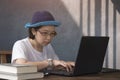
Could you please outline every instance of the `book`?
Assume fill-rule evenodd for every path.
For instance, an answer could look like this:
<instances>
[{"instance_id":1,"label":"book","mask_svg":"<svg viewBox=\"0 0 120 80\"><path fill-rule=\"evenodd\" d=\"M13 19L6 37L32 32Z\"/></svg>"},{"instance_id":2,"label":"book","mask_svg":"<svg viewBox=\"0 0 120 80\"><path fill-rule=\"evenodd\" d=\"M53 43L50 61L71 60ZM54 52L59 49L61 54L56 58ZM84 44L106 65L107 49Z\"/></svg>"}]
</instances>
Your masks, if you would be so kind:
<instances>
[{"instance_id":1,"label":"book","mask_svg":"<svg viewBox=\"0 0 120 80\"><path fill-rule=\"evenodd\" d=\"M0 72L0 79L14 80L24 80L29 79L33 80L34 79L43 78L44 76L45 75L41 72L37 72L29 73L17 73L19 74L14 73Z\"/></svg>"},{"instance_id":2,"label":"book","mask_svg":"<svg viewBox=\"0 0 120 80\"><path fill-rule=\"evenodd\" d=\"M37 66L32 65L20 64L16 64L7 63L3 64L0 64L0 72L14 73L30 73L37 72Z\"/></svg>"}]
</instances>

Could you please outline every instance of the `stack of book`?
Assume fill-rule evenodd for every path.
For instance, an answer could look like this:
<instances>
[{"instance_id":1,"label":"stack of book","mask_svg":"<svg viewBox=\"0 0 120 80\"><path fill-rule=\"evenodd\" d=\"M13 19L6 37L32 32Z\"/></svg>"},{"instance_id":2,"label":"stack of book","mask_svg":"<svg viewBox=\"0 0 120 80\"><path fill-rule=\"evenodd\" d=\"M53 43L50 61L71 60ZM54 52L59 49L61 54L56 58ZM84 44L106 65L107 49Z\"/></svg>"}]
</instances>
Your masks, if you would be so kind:
<instances>
[{"instance_id":1,"label":"stack of book","mask_svg":"<svg viewBox=\"0 0 120 80\"><path fill-rule=\"evenodd\" d=\"M0 64L0 79L4 79L15 80L23 80L28 79L43 78L44 76L45 75L41 72L37 72L37 66L29 65L15 64L5 63L7 64Z\"/></svg>"}]
</instances>

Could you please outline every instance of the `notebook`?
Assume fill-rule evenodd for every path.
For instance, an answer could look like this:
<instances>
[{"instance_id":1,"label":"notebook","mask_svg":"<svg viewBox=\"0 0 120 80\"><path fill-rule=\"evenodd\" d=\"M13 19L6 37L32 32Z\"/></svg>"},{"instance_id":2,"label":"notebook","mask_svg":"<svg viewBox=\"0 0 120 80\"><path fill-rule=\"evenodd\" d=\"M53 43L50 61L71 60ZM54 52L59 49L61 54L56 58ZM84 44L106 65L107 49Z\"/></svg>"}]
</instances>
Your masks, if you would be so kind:
<instances>
[{"instance_id":1,"label":"notebook","mask_svg":"<svg viewBox=\"0 0 120 80\"><path fill-rule=\"evenodd\" d=\"M50 74L60 75L69 76L78 76L88 74L98 73L101 72L103 65L104 59L108 44L109 38L110 37L102 36L103 37L99 36L98 37L96 36L83 36L81 39L80 47L79 48L78 53L75 64L74 70L71 72L64 71L60 70L59 71L53 70L55 71L49 71Z\"/></svg>"}]
</instances>

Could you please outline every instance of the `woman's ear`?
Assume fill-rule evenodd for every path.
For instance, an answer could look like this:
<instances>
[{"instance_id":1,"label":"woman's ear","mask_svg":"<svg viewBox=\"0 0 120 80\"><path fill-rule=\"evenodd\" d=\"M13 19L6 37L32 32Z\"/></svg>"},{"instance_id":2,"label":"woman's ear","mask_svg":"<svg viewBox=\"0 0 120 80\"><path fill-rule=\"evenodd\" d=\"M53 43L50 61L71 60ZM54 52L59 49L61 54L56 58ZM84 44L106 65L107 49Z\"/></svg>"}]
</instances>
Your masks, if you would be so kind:
<instances>
[{"instance_id":1,"label":"woman's ear","mask_svg":"<svg viewBox=\"0 0 120 80\"><path fill-rule=\"evenodd\" d=\"M31 31L33 35L36 35L36 31L33 27L31 30Z\"/></svg>"}]
</instances>

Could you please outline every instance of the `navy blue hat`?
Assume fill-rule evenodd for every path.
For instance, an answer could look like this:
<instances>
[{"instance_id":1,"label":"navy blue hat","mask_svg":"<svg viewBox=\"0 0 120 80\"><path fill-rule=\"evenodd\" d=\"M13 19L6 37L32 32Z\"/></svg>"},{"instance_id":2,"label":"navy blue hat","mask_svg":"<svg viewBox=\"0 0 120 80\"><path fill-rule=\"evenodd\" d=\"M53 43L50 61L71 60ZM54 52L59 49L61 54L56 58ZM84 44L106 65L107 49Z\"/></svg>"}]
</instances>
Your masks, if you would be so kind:
<instances>
[{"instance_id":1,"label":"navy blue hat","mask_svg":"<svg viewBox=\"0 0 120 80\"><path fill-rule=\"evenodd\" d=\"M25 26L25 28L35 27L42 26L46 26L51 25L56 27L60 25L60 22L56 21L55 20L51 13L47 11L42 11L40 12L39 10L37 13L36 11L34 15L33 15L31 23L27 23Z\"/></svg>"}]
</instances>

